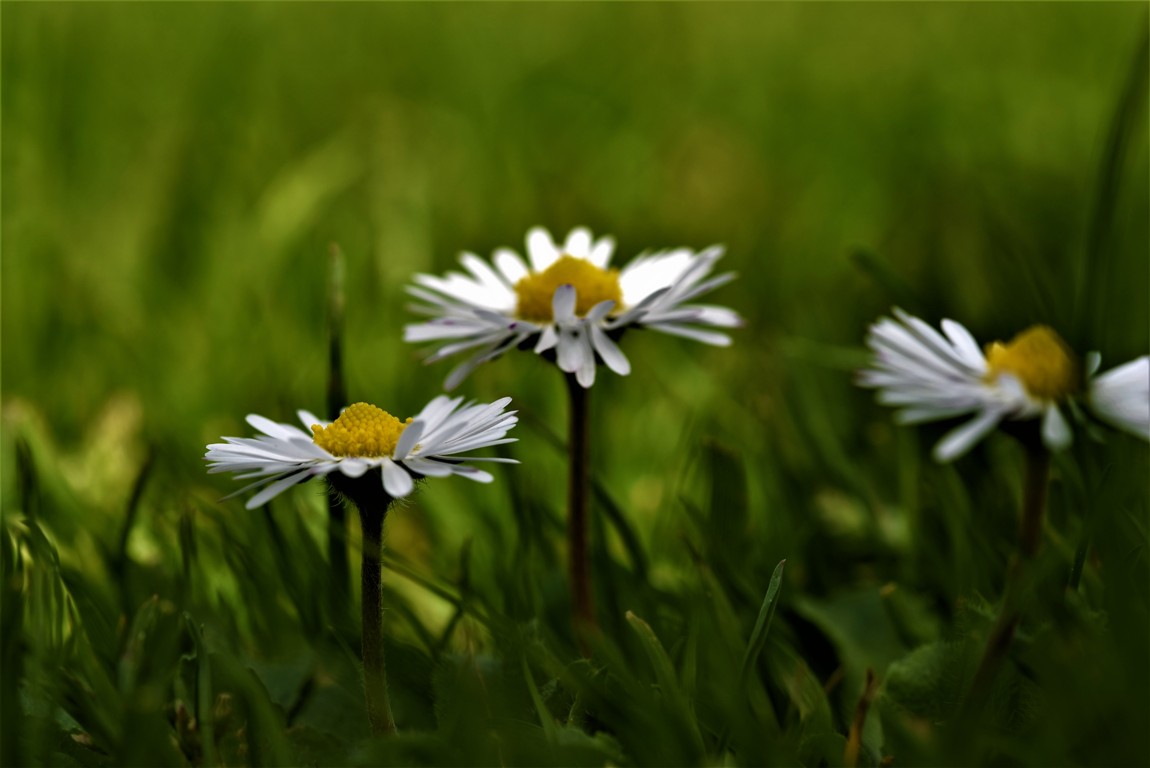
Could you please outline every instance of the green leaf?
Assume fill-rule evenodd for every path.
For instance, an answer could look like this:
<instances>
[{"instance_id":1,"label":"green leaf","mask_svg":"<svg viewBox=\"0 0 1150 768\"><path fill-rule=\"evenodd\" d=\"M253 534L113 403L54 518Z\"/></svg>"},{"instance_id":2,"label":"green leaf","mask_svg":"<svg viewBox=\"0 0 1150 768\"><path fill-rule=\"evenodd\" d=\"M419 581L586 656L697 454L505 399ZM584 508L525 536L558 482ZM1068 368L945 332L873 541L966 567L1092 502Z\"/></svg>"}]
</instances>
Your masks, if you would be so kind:
<instances>
[{"instance_id":1,"label":"green leaf","mask_svg":"<svg viewBox=\"0 0 1150 768\"><path fill-rule=\"evenodd\" d=\"M547 708L535 683L526 655L521 657L522 670L527 687L541 724L548 743L553 745L557 743L557 726L550 712Z\"/></svg>"},{"instance_id":2,"label":"green leaf","mask_svg":"<svg viewBox=\"0 0 1150 768\"><path fill-rule=\"evenodd\" d=\"M890 664L884 682L883 695L910 713L934 720L942 720L949 716L955 704L963 694L962 685L964 666L961 644L940 641L919 647L902 658Z\"/></svg>"},{"instance_id":3,"label":"green leaf","mask_svg":"<svg viewBox=\"0 0 1150 768\"><path fill-rule=\"evenodd\" d=\"M745 690L749 672L764 648L770 627L777 605L780 591L783 572L787 560L781 560L775 569L770 580L754 629L751 634L742 662L739 676L741 689Z\"/></svg>"},{"instance_id":4,"label":"green leaf","mask_svg":"<svg viewBox=\"0 0 1150 768\"><path fill-rule=\"evenodd\" d=\"M644 650L654 669L656 681L660 689L668 714L684 728L690 745L698 757L703 754L703 746L700 732L689 702L676 677L672 663L660 641L647 622L628 610L626 619L638 635Z\"/></svg>"}]
</instances>

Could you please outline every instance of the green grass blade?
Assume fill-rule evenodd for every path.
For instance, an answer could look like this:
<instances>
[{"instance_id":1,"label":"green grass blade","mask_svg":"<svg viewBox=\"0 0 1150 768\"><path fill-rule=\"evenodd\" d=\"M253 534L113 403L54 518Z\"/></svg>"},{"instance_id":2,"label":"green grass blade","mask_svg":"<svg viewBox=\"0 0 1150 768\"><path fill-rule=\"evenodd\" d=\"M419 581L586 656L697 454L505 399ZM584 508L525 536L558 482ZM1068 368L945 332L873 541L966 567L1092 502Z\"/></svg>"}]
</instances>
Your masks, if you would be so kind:
<instances>
[{"instance_id":1,"label":"green grass blade","mask_svg":"<svg viewBox=\"0 0 1150 768\"><path fill-rule=\"evenodd\" d=\"M520 656L524 679L533 704L535 708L548 743L553 746L557 744L558 740L557 726L541 695L535 682L526 655Z\"/></svg>"},{"instance_id":2,"label":"green grass blade","mask_svg":"<svg viewBox=\"0 0 1150 768\"><path fill-rule=\"evenodd\" d=\"M204 645L200 628L186 611L183 615L186 628L195 648L197 671L195 712L201 736L200 741L202 751L202 765L213 766L217 764L215 752L215 734L214 699L210 665L208 652Z\"/></svg>"},{"instance_id":3,"label":"green grass blade","mask_svg":"<svg viewBox=\"0 0 1150 768\"><path fill-rule=\"evenodd\" d=\"M701 735L689 701L678 680L672 663L663 646L648 623L628 610L626 614L627 621L639 636L644 650L654 670L656 679L669 715L683 727L693 750L701 757L704 751Z\"/></svg>"},{"instance_id":4,"label":"green grass blade","mask_svg":"<svg viewBox=\"0 0 1150 768\"><path fill-rule=\"evenodd\" d=\"M777 606L785 563L785 558L776 567L773 573L757 619L756 624L750 638L742 661L739 678L741 690L745 690L749 673L765 645L770 626Z\"/></svg>"}]
</instances>

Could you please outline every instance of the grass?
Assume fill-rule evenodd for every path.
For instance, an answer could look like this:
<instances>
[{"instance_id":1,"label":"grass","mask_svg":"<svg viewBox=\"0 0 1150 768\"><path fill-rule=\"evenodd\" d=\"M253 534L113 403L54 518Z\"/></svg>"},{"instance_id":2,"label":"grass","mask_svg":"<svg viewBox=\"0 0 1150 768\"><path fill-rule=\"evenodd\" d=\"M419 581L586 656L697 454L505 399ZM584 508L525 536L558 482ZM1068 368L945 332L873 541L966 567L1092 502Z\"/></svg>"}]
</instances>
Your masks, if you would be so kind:
<instances>
[{"instance_id":1,"label":"grass","mask_svg":"<svg viewBox=\"0 0 1150 768\"><path fill-rule=\"evenodd\" d=\"M0 760L4 765L253 764L841 764L870 669L880 684L859 735L858 765L959 763L946 731L994 622L1016 536L1023 456L1006 436L994 436L955 465L935 466L928 451L947 426L900 428L852 382L867 324L897 304L932 321L953 316L987 340L1045 321L1110 367L1150 349L1145 9L1135 4L172 4L2 4L3 432ZM534 223L560 234L580 223L617 237L621 259L655 246L724 244L739 279L714 296L748 318L732 349L714 350L656 334L629 334L630 378L602 372L592 394L592 572L602 641L584 661L571 631L562 552L565 477L563 380L528 354L485 365L461 389L476 399L511 394L524 417L508 454L524 460L482 488L456 479L430 483L388 518L384 562L385 644L398 737L368 739L354 612L329 601L331 579L354 583L361 537L351 521L347 573L331 574L325 542L326 501L319 487L297 488L257 513L219 499L234 486L203 471L203 445L244 432L246 412L287 420L299 406L323 411L327 369L326 286L329 243L347 255L346 382L349 397L410 414L438 391L448 365L425 368L400 335L411 274L448 269L459 251L515 246ZM1015 643L970 744L972 761L1014 765L1143 764L1150 700L1147 445L1120 435L1095 443L1082 436L1054 462L1047 522Z\"/></svg>"}]
</instances>

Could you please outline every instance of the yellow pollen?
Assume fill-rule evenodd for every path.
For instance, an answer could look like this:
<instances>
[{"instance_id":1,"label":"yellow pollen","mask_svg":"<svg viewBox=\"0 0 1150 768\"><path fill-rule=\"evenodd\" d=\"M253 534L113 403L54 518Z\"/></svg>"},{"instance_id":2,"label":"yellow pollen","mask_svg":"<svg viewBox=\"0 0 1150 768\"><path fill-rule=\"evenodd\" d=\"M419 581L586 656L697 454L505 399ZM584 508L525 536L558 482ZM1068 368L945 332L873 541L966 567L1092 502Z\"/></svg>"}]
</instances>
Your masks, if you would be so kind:
<instances>
[{"instance_id":1,"label":"yellow pollen","mask_svg":"<svg viewBox=\"0 0 1150 768\"><path fill-rule=\"evenodd\" d=\"M544 322L553 320L552 300L556 289L565 284L572 284L576 291L575 315L582 316L601 301L615 300L617 310L622 300L622 293L618 278L618 269L604 270L583 259L563 255L543 272L529 274L518 281L514 287L518 299L517 314L523 319L536 322Z\"/></svg>"},{"instance_id":2,"label":"yellow pollen","mask_svg":"<svg viewBox=\"0 0 1150 768\"><path fill-rule=\"evenodd\" d=\"M361 402L347 407L335 421L326 427L311 425L314 442L335 456L352 457L368 457L391 456L402 432L413 421L410 417L404 422L376 406Z\"/></svg>"},{"instance_id":3,"label":"yellow pollen","mask_svg":"<svg viewBox=\"0 0 1150 768\"><path fill-rule=\"evenodd\" d=\"M1081 383L1079 365L1069 347L1051 328L1041 325L1036 325L1017 335L1009 343L995 342L986 348L988 367L986 381L993 381L1002 373L1012 374L1022 383L1029 395L1037 399L1052 401L1064 398L1079 390Z\"/></svg>"}]
</instances>

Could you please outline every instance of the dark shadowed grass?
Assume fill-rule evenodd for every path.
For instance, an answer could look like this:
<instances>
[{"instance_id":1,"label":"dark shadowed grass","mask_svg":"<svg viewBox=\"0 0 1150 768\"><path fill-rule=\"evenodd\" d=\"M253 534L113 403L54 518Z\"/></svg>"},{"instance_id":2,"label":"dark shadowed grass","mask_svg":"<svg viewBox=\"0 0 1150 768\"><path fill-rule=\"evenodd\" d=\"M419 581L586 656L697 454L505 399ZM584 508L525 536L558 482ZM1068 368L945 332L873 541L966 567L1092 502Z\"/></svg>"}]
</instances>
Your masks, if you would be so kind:
<instances>
[{"instance_id":1,"label":"dark shadowed grass","mask_svg":"<svg viewBox=\"0 0 1150 768\"><path fill-rule=\"evenodd\" d=\"M1148 265L1144 9L1135 5L130 5L4 4L3 11L3 490L0 758L4 765L245 764L842 764L871 669L881 685L858 730L857 765L948 763L943 730L969 686L999 605L1017 526L1023 459L1013 441L996 435L951 467L934 465L928 451L949 425L900 428L852 382L866 325L895 303L932 321L953 316L987 340L1045 321L1113 367L1150 348ZM647 331L625 337L632 377L601 376L594 389L590 562L601 637L585 661L570 628L564 557L565 409L562 375L529 354L512 355L475 373L460 390L471 398L514 397L523 421L492 486L434 480L389 514L384 561L385 645L398 737L368 740L354 604L328 597L359 568L359 523L348 521L346 573L331 574L323 490L304 485L257 513L218 499L234 487L203 472L203 444L245 431L248 411L287 421L300 406L322 412L328 379L328 243L339 241L347 260L343 354L347 397L409 414L438 391L448 367L421 368L418 350L400 344L405 285L415 271L445 271L459 251L515 246L535 223L615 233L621 261L646 248L724 242L739 278L713 297L747 316L732 349L707 349ZM1049 513L1016 638L970 744L984 762L1025 765L1143 763L1150 702L1147 446L1131 437L1082 435L1052 466Z\"/></svg>"}]
</instances>

